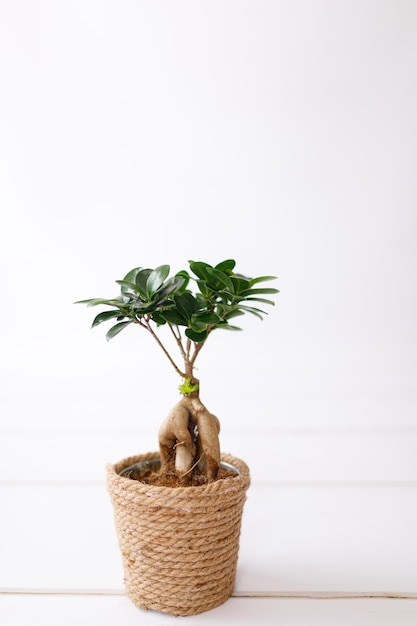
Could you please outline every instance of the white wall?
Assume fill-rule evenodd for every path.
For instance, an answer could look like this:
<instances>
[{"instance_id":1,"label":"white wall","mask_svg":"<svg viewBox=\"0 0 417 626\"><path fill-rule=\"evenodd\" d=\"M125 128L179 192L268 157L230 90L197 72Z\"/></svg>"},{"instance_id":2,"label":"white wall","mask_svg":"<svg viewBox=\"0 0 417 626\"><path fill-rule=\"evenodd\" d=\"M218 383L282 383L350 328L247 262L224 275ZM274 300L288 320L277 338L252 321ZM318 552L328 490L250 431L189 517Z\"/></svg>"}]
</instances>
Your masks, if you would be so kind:
<instances>
[{"instance_id":1,"label":"white wall","mask_svg":"<svg viewBox=\"0 0 417 626\"><path fill-rule=\"evenodd\" d=\"M289 1L81 1L63 2L18 0L0 5L1 283L1 424L8 435L108 433L149 431L156 442L156 429L177 396L177 378L147 337L132 329L106 344L103 327L90 332L93 311L71 305L78 298L117 295L115 281L136 264L151 267L167 262L177 271L191 258L214 262L233 256L244 273L279 275L277 306L263 323L248 318L245 333L214 336L201 355L199 372L206 402L221 417L228 444L234 428L245 429L254 414L260 437L263 426L281 428L416 427L416 277L416 136L417 4L411 0Z\"/></svg>"}]
</instances>

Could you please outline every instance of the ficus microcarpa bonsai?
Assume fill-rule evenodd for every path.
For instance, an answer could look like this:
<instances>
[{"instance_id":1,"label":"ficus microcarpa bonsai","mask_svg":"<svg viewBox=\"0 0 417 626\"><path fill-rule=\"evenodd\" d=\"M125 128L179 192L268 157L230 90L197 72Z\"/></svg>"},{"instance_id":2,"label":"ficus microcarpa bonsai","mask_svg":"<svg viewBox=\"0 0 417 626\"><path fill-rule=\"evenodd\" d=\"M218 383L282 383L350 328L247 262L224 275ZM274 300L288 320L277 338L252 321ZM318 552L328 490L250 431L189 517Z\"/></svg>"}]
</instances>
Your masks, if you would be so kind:
<instances>
[{"instance_id":1,"label":"ficus microcarpa bonsai","mask_svg":"<svg viewBox=\"0 0 417 626\"><path fill-rule=\"evenodd\" d=\"M195 374L196 360L211 334L217 329L242 330L230 322L238 317L249 313L261 319L266 312L258 307L258 302L262 305L274 305L274 301L263 296L279 293L277 289L257 285L266 281L274 280L276 276L260 276L252 279L234 272L235 260L228 259L213 266L205 262L189 261L190 274L186 269L170 276L170 265L161 265L155 269L137 267L129 271L122 280L116 280L121 289L119 295L111 299L96 298L78 301L90 307L103 305L109 308L94 317L92 328L106 322L116 322L107 332L106 339L110 340L132 324L149 333L163 352L182 381L178 388L182 396L178 403L171 410L159 431L159 443L161 463L161 473L175 472L185 486L190 483L192 471L196 468L211 482L217 478L220 464L219 419L207 409L200 399L200 384ZM168 327L178 349L177 358L173 357L162 340L160 330L162 326Z\"/></svg>"}]
</instances>

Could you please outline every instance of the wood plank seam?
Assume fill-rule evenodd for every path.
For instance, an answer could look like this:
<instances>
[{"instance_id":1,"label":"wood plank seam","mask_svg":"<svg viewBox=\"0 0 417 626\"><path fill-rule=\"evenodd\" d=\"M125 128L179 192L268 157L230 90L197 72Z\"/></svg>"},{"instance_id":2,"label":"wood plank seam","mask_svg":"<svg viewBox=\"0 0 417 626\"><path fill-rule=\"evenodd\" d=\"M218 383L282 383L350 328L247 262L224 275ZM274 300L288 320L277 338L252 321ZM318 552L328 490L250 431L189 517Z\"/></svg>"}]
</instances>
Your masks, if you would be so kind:
<instances>
[{"instance_id":1,"label":"wood plank seam","mask_svg":"<svg viewBox=\"0 0 417 626\"><path fill-rule=\"evenodd\" d=\"M231 596L235 598L264 598L297 599L326 599L330 600L345 599L376 599L380 598L389 599L402 599L417 600L417 592L399 592L379 591L357 592L337 592L315 591L285 591L281 592L277 591L235 591ZM48 596L52 595L61 596L125 596L124 590L118 589L50 589L0 588L0 595L31 595Z\"/></svg>"}]
</instances>

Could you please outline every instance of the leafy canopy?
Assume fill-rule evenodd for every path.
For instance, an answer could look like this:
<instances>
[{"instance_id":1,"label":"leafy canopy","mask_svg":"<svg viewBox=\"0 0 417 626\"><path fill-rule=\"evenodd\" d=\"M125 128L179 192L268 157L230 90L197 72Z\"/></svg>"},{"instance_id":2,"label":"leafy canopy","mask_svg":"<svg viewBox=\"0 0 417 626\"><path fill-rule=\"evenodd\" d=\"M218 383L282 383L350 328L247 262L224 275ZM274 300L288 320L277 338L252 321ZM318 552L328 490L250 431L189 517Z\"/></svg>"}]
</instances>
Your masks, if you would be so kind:
<instances>
[{"instance_id":1,"label":"leafy canopy","mask_svg":"<svg viewBox=\"0 0 417 626\"><path fill-rule=\"evenodd\" d=\"M196 261L189 261L190 272L183 270L170 277L170 265L162 265L154 269L135 268L129 271L123 279L115 281L121 288L119 295L112 299L95 298L78 301L89 306L104 305L111 308L96 315L92 323L93 327L108 321L117 321L107 332L106 339L110 340L132 323L148 325L151 320L158 326L167 324L172 327L184 327L185 336L197 345L203 343L212 331L219 328L234 330L242 330L229 322L236 317L249 313L261 319L267 313L253 304L274 305L274 301L263 296L279 293L277 289L257 286L261 283L275 279L275 276L264 276L249 278L234 272L235 260L227 259L213 267L206 262ZM194 289L189 288L190 281L194 282Z\"/></svg>"}]
</instances>

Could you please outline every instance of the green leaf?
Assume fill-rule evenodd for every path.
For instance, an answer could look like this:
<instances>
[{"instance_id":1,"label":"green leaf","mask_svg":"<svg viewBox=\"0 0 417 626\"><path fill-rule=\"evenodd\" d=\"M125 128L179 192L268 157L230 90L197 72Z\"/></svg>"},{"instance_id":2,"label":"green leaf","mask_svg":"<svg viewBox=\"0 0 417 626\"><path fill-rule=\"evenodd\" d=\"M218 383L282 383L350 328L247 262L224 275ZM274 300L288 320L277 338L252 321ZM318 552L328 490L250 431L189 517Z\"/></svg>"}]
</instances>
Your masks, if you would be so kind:
<instances>
[{"instance_id":1,"label":"green leaf","mask_svg":"<svg viewBox=\"0 0 417 626\"><path fill-rule=\"evenodd\" d=\"M149 276L152 272L152 269L147 268L145 269L141 269L138 273L136 277L136 281L135 281L138 288L142 294L145 298L148 298L147 285L147 281Z\"/></svg>"},{"instance_id":2,"label":"green leaf","mask_svg":"<svg viewBox=\"0 0 417 626\"><path fill-rule=\"evenodd\" d=\"M212 269L212 267L208 264L204 262L199 262L189 261L190 267L190 268L195 275L199 278L203 280L207 280L208 279L207 268Z\"/></svg>"},{"instance_id":3,"label":"green leaf","mask_svg":"<svg viewBox=\"0 0 417 626\"><path fill-rule=\"evenodd\" d=\"M198 333L200 333L207 330L207 324L195 320L193 315L193 317L191 320L190 325L193 331L195 331Z\"/></svg>"},{"instance_id":4,"label":"green leaf","mask_svg":"<svg viewBox=\"0 0 417 626\"><path fill-rule=\"evenodd\" d=\"M257 283L266 281L275 280L278 278L275 276L261 276L251 279L250 280L250 286L252 286Z\"/></svg>"},{"instance_id":5,"label":"green leaf","mask_svg":"<svg viewBox=\"0 0 417 626\"><path fill-rule=\"evenodd\" d=\"M231 325L226 322L216 326L215 329L222 329L234 331L240 331L243 329L240 327L236 327L238 326Z\"/></svg>"},{"instance_id":6,"label":"green leaf","mask_svg":"<svg viewBox=\"0 0 417 626\"><path fill-rule=\"evenodd\" d=\"M129 271L123 278L123 280L130 282L135 282L136 276L138 272L143 268L139 267L136 267Z\"/></svg>"},{"instance_id":7,"label":"green leaf","mask_svg":"<svg viewBox=\"0 0 417 626\"><path fill-rule=\"evenodd\" d=\"M135 292L136 290L136 277L138 273L141 269L140 266L129 271L122 279L124 283L131 283L135 284ZM121 288L122 293L128 289L128 287L123 284L119 282L122 286L122 290Z\"/></svg>"},{"instance_id":8,"label":"green leaf","mask_svg":"<svg viewBox=\"0 0 417 626\"><path fill-rule=\"evenodd\" d=\"M162 265L151 271L147 279L146 284L146 294L150 297L156 292L163 283L169 274L170 270L170 265Z\"/></svg>"},{"instance_id":9,"label":"green leaf","mask_svg":"<svg viewBox=\"0 0 417 626\"><path fill-rule=\"evenodd\" d=\"M125 293L133 291L134 293L138 294L140 291L138 287L135 283L130 282L123 279L114 281L122 287L121 291L125 294Z\"/></svg>"},{"instance_id":10,"label":"green leaf","mask_svg":"<svg viewBox=\"0 0 417 626\"><path fill-rule=\"evenodd\" d=\"M244 300L248 302L250 301L254 301L263 303L268 304L272 306L275 306L275 302L274 301L262 298L252 297L248 297Z\"/></svg>"},{"instance_id":11,"label":"green leaf","mask_svg":"<svg viewBox=\"0 0 417 626\"><path fill-rule=\"evenodd\" d=\"M244 315L244 312L238 309L238 308L234 308L232 309L224 315L224 319L227 320L232 318L235 317Z\"/></svg>"},{"instance_id":12,"label":"green leaf","mask_svg":"<svg viewBox=\"0 0 417 626\"><path fill-rule=\"evenodd\" d=\"M243 278L235 276L231 276L230 279L233 283L234 287L234 293L238 295L243 291L249 289L250 285L249 281Z\"/></svg>"},{"instance_id":13,"label":"green leaf","mask_svg":"<svg viewBox=\"0 0 417 626\"><path fill-rule=\"evenodd\" d=\"M160 312L161 315L164 319L172 324L184 326L187 326L189 322L178 310L174 309L170 309Z\"/></svg>"},{"instance_id":14,"label":"green leaf","mask_svg":"<svg viewBox=\"0 0 417 626\"><path fill-rule=\"evenodd\" d=\"M111 300L99 298L92 298L94 299L90 299L77 301L73 304L81 303L79 304L86 304L88 307L100 305L112 305L114 301L115 300Z\"/></svg>"},{"instance_id":15,"label":"green leaf","mask_svg":"<svg viewBox=\"0 0 417 626\"><path fill-rule=\"evenodd\" d=\"M161 286L157 291L158 297L165 297L172 294L177 291L182 291L184 286L184 281L185 281L184 277L180 276L171 277L171 278L161 285Z\"/></svg>"},{"instance_id":16,"label":"green leaf","mask_svg":"<svg viewBox=\"0 0 417 626\"><path fill-rule=\"evenodd\" d=\"M120 322L114 326L111 327L107 333L106 336L107 342L121 332L124 328L134 322L131 320L128 321L126 321Z\"/></svg>"},{"instance_id":17,"label":"green leaf","mask_svg":"<svg viewBox=\"0 0 417 626\"><path fill-rule=\"evenodd\" d=\"M212 295L212 290L207 286L207 282L204 280L198 280L197 283L199 289L201 294L204 298L208 298Z\"/></svg>"},{"instance_id":18,"label":"green leaf","mask_svg":"<svg viewBox=\"0 0 417 626\"><path fill-rule=\"evenodd\" d=\"M164 325L166 322L166 320L163 316L161 312L160 312L157 311L152 314L152 320L159 326Z\"/></svg>"},{"instance_id":19,"label":"green leaf","mask_svg":"<svg viewBox=\"0 0 417 626\"><path fill-rule=\"evenodd\" d=\"M261 298L257 298L255 297L253 298L246 298L246 299L239 302L237 306L242 306L244 302L245 303L252 305L252 303L260 303L267 304L271 306L275 306L275 302ZM269 314L268 313L264 311L265 314Z\"/></svg>"},{"instance_id":20,"label":"green leaf","mask_svg":"<svg viewBox=\"0 0 417 626\"><path fill-rule=\"evenodd\" d=\"M200 311L202 312L197 312L192 315L192 323L196 322L201 323L208 325L216 324L220 322L221 320L220 316L213 312L209 311L210 312Z\"/></svg>"},{"instance_id":21,"label":"green leaf","mask_svg":"<svg viewBox=\"0 0 417 626\"><path fill-rule=\"evenodd\" d=\"M224 261L223 261L215 266L215 269L225 272L226 271L232 271L236 265L236 261L232 259L228 259Z\"/></svg>"},{"instance_id":22,"label":"green leaf","mask_svg":"<svg viewBox=\"0 0 417 626\"><path fill-rule=\"evenodd\" d=\"M129 309L135 312L137 311L143 314L149 311L152 311L154 305L150 302L145 302L141 300L136 300L138 301L132 302L129 305Z\"/></svg>"},{"instance_id":23,"label":"green leaf","mask_svg":"<svg viewBox=\"0 0 417 626\"><path fill-rule=\"evenodd\" d=\"M190 328L185 329L185 334L188 338L197 343L200 343L205 341L208 335L208 332L206 331L201 332L197 332Z\"/></svg>"},{"instance_id":24,"label":"green leaf","mask_svg":"<svg viewBox=\"0 0 417 626\"><path fill-rule=\"evenodd\" d=\"M241 296L245 296L243 297L259 294L275 294L280 292L277 289L273 288L268 288L252 289L252 288L244 291L239 294Z\"/></svg>"},{"instance_id":25,"label":"green leaf","mask_svg":"<svg viewBox=\"0 0 417 626\"><path fill-rule=\"evenodd\" d=\"M234 286L232 280L223 272L213 268L207 268L207 272L209 276L209 286L213 285L216 290L221 290L225 288L227 289L229 293L234 294Z\"/></svg>"},{"instance_id":26,"label":"green leaf","mask_svg":"<svg viewBox=\"0 0 417 626\"><path fill-rule=\"evenodd\" d=\"M247 312L251 313L257 317L262 320L263 319L262 314L267 314L266 312L261 310L254 307L250 307L242 305L239 305L239 309L245 311L243 312Z\"/></svg>"},{"instance_id":27,"label":"green leaf","mask_svg":"<svg viewBox=\"0 0 417 626\"><path fill-rule=\"evenodd\" d=\"M184 278L183 283L179 288L182 291L184 291L188 285L189 281L190 281L190 277L189 273L185 270L181 270L175 274L175 278L178 277Z\"/></svg>"},{"instance_id":28,"label":"green leaf","mask_svg":"<svg viewBox=\"0 0 417 626\"><path fill-rule=\"evenodd\" d=\"M116 317L120 317L121 313L120 310L115 310L117 311L111 310L113 311L106 311L98 314L94 319L92 324L92 328L108 320Z\"/></svg>"},{"instance_id":29,"label":"green leaf","mask_svg":"<svg viewBox=\"0 0 417 626\"><path fill-rule=\"evenodd\" d=\"M108 301L115 306L124 305L129 305L134 302L139 301L137 300L141 297L137 294L134 294L130 292L126 292L122 293L116 298L112 301Z\"/></svg>"},{"instance_id":30,"label":"green leaf","mask_svg":"<svg viewBox=\"0 0 417 626\"><path fill-rule=\"evenodd\" d=\"M199 306L198 302L194 296L187 292L182 294L176 295L174 298L176 305L180 314L184 316L187 321L191 320L192 315L198 310Z\"/></svg>"},{"instance_id":31,"label":"green leaf","mask_svg":"<svg viewBox=\"0 0 417 626\"><path fill-rule=\"evenodd\" d=\"M162 311L168 308L174 307L175 303L174 301L175 300L158 297L156 301L154 301L151 303L155 310L160 310Z\"/></svg>"}]
</instances>

